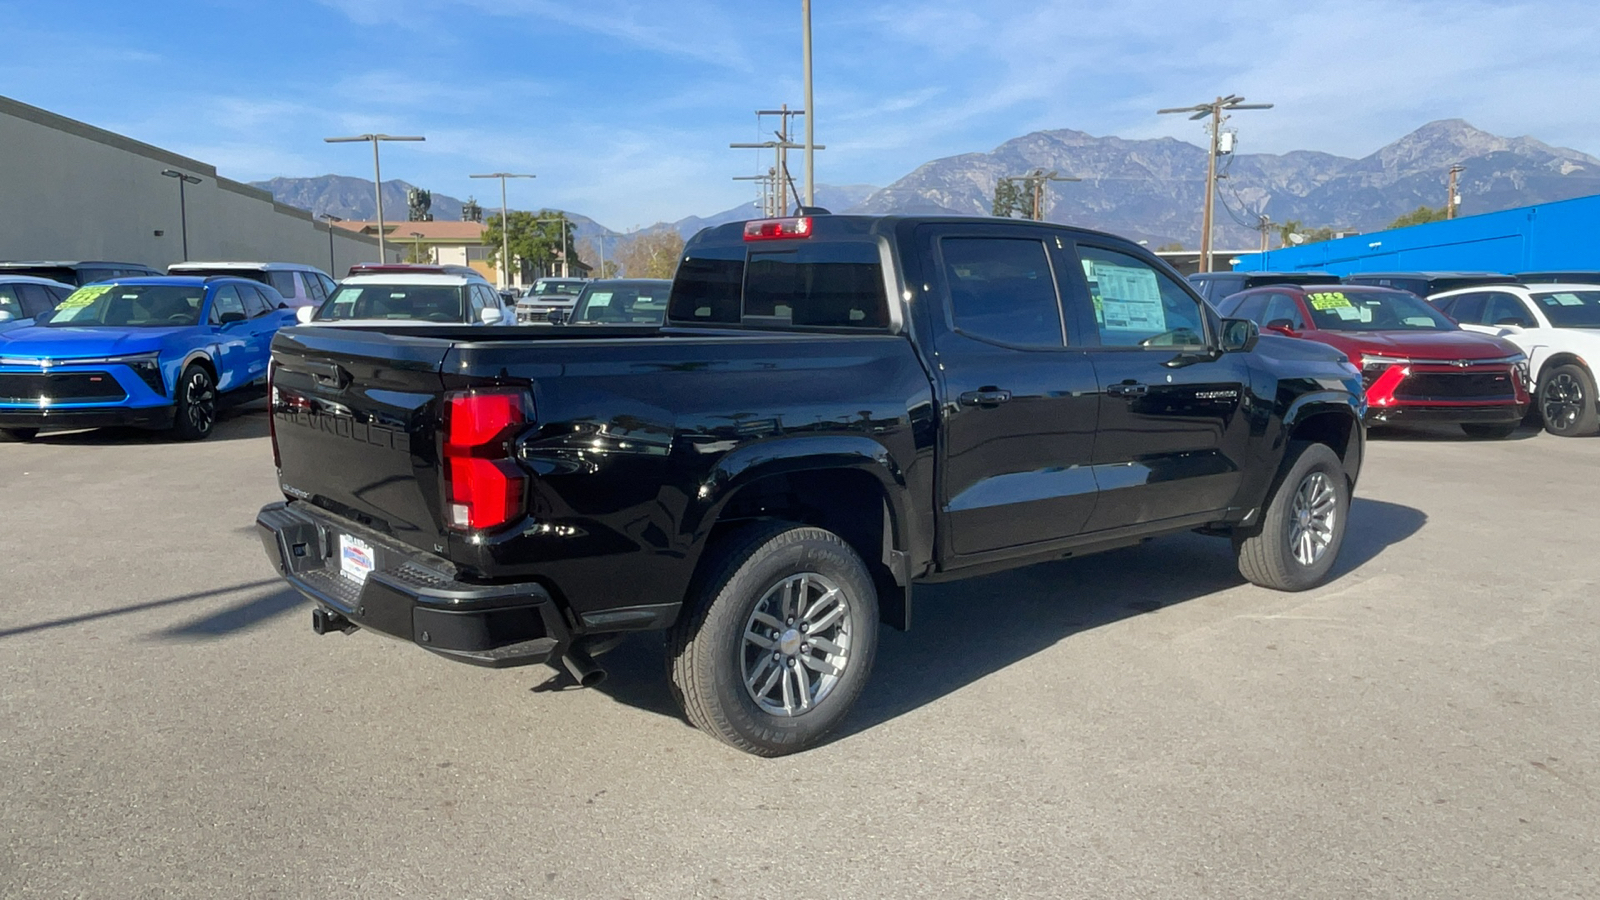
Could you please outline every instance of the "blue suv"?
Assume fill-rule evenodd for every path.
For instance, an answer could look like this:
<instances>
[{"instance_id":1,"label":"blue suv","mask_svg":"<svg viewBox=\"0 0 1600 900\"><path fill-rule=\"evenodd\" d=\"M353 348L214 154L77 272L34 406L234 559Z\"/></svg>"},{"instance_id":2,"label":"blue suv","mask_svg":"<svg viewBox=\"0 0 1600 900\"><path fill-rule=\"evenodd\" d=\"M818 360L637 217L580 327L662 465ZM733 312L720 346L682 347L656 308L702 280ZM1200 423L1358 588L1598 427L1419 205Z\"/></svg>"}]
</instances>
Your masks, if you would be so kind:
<instances>
[{"instance_id":1,"label":"blue suv","mask_svg":"<svg viewBox=\"0 0 1600 900\"><path fill-rule=\"evenodd\" d=\"M78 289L31 326L0 333L0 431L15 440L30 440L41 428L122 425L171 430L181 440L206 438L214 428L220 402L259 393L265 384L270 344L279 327L294 324L294 312L272 287L236 277L137 277L90 285Z\"/></svg>"}]
</instances>

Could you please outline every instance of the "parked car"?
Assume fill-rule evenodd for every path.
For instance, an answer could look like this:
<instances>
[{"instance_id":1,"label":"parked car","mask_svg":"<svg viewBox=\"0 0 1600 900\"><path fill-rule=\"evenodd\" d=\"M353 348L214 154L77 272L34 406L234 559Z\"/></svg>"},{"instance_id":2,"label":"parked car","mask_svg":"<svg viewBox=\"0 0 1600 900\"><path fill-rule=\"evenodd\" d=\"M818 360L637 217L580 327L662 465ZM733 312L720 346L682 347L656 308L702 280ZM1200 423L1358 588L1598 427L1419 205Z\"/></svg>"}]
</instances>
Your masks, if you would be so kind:
<instances>
[{"instance_id":1,"label":"parked car","mask_svg":"<svg viewBox=\"0 0 1600 900\"><path fill-rule=\"evenodd\" d=\"M0 334L18 328L32 325L36 317L52 309L76 289L72 286L46 279L22 275L0 274Z\"/></svg>"},{"instance_id":2,"label":"parked car","mask_svg":"<svg viewBox=\"0 0 1600 900\"><path fill-rule=\"evenodd\" d=\"M515 313L484 279L453 274L407 273L356 275L341 281L333 294L320 309L306 307L297 311L297 321L303 324L328 325L417 325L440 324L473 325L516 325Z\"/></svg>"},{"instance_id":3,"label":"parked car","mask_svg":"<svg viewBox=\"0 0 1600 900\"><path fill-rule=\"evenodd\" d=\"M588 325L598 324L659 325L663 322L672 283L670 279L608 279L589 282L578 297L571 316L564 321L569 324Z\"/></svg>"},{"instance_id":4,"label":"parked car","mask_svg":"<svg viewBox=\"0 0 1600 900\"><path fill-rule=\"evenodd\" d=\"M293 313L281 307L282 299L273 288L244 279L159 276L122 279L81 287L31 325L0 336L0 430L13 439L30 440L41 428L122 425L171 430L178 439L202 439L212 432L220 403L259 395L265 384L270 342L280 326L293 323Z\"/></svg>"},{"instance_id":5,"label":"parked car","mask_svg":"<svg viewBox=\"0 0 1600 900\"><path fill-rule=\"evenodd\" d=\"M537 280L527 293L516 302L517 321L522 324L558 322L569 316L583 287L588 283L588 279L563 278L542 278Z\"/></svg>"},{"instance_id":6,"label":"parked car","mask_svg":"<svg viewBox=\"0 0 1600 900\"><path fill-rule=\"evenodd\" d=\"M1584 284L1501 285L1443 293L1430 298L1435 306L1470 331L1496 336L1521 348L1528 356L1533 379L1534 404L1547 431L1558 436L1591 435L1600 429L1600 413L1597 409L1596 372L1600 362L1600 281Z\"/></svg>"},{"instance_id":7,"label":"parked car","mask_svg":"<svg viewBox=\"0 0 1600 900\"><path fill-rule=\"evenodd\" d=\"M1342 281L1347 284L1387 287L1408 291L1422 299L1437 293L1475 285L1516 283L1518 279L1506 274L1480 272L1365 272L1346 275Z\"/></svg>"},{"instance_id":8,"label":"parked car","mask_svg":"<svg viewBox=\"0 0 1600 900\"><path fill-rule=\"evenodd\" d=\"M1514 277L1517 282L1524 284L1578 284L1591 285L1600 284L1600 270L1565 270L1561 271L1536 271L1515 273Z\"/></svg>"},{"instance_id":9,"label":"parked car","mask_svg":"<svg viewBox=\"0 0 1600 900\"><path fill-rule=\"evenodd\" d=\"M171 275L244 277L273 287L289 307L321 306L332 291L335 281L317 267L294 263L252 262L184 262L170 265L167 272Z\"/></svg>"},{"instance_id":10,"label":"parked car","mask_svg":"<svg viewBox=\"0 0 1600 900\"><path fill-rule=\"evenodd\" d=\"M350 267L347 276L381 274L446 274L459 276L487 283L487 278L478 270L466 265L421 263L357 263Z\"/></svg>"},{"instance_id":11,"label":"parked car","mask_svg":"<svg viewBox=\"0 0 1600 900\"><path fill-rule=\"evenodd\" d=\"M105 261L15 261L0 263L0 274L23 275L46 279L76 287L98 282L127 277L160 276L162 272L145 264Z\"/></svg>"},{"instance_id":12,"label":"parked car","mask_svg":"<svg viewBox=\"0 0 1600 900\"><path fill-rule=\"evenodd\" d=\"M1275 284L1339 284L1339 276L1324 272L1261 272L1229 271L1225 272L1197 273L1186 276L1189 282L1207 302L1215 306L1223 299L1237 292L1256 287Z\"/></svg>"},{"instance_id":13,"label":"parked car","mask_svg":"<svg viewBox=\"0 0 1600 900\"><path fill-rule=\"evenodd\" d=\"M1313 342L1261 336L1252 322L1219 319L1165 262L1123 238L1035 221L821 215L712 226L690 239L675 275L665 329L605 327L491 329L286 329L274 342L272 418L282 497L256 518L269 559L313 605L312 628L322 634L369 627L459 661L499 667L561 660L582 686L604 677L590 657L629 632L665 628L673 690L695 726L745 752L776 756L813 746L844 716L869 678L879 621L907 628L916 586L1138 543L1149 536L1195 530L1231 538L1240 571L1254 583L1293 591L1324 580L1338 553L1364 448L1360 373L1338 351Z\"/></svg>"},{"instance_id":14,"label":"parked car","mask_svg":"<svg viewBox=\"0 0 1600 900\"><path fill-rule=\"evenodd\" d=\"M1439 422L1457 424L1470 436L1501 439L1515 432L1529 405L1527 356L1515 345L1495 337L1465 331L1414 294L1396 289L1355 286L1278 286L1243 292L1225 300L1220 313L1257 322L1264 331L1315 341L1337 348L1363 372L1368 423Z\"/></svg>"}]
</instances>

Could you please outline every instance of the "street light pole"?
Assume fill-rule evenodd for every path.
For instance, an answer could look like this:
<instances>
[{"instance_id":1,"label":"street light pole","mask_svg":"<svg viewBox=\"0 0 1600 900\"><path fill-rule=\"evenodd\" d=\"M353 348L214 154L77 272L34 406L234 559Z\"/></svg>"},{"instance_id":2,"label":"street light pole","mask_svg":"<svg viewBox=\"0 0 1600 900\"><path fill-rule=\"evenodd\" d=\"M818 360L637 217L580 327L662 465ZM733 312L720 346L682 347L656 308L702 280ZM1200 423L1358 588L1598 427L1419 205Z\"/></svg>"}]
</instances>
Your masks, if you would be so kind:
<instances>
[{"instance_id":1,"label":"street light pole","mask_svg":"<svg viewBox=\"0 0 1600 900\"><path fill-rule=\"evenodd\" d=\"M185 188L187 184L197 184L201 182L201 178L173 169L165 169L160 173L165 176L177 179L180 191L180 216L182 251L183 261L188 261L189 257L187 245L186 200Z\"/></svg>"},{"instance_id":2,"label":"street light pole","mask_svg":"<svg viewBox=\"0 0 1600 900\"><path fill-rule=\"evenodd\" d=\"M371 142L373 151L375 182L375 193L380 262L386 262L386 245L382 196L381 191L381 170L379 156L379 142L388 141L422 142L427 139L422 136L396 136L369 133L361 135L341 137L330 137L323 139L329 143Z\"/></svg>"},{"instance_id":3,"label":"street light pole","mask_svg":"<svg viewBox=\"0 0 1600 900\"><path fill-rule=\"evenodd\" d=\"M422 233L413 231L409 234L414 239L412 256L414 262L421 263L421 241L424 236ZM430 262L433 261L430 256Z\"/></svg>"},{"instance_id":4,"label":"street light pole","mask_svg":"<svg viewBox=\"0 0 1600 900\"><path fill-rule=\"evenodd\" d=\"M561 216L557 218L548 218L536 219L535 222L560 222L563 241L562 258L562 278L570 277L568 246L568 236L567 221L565 212L561 210Z\"/></svg>"},{"instance_id":5,"label":"street light pole","mask_svg":"<svg viewBox=\"0 0 1600 900\"><path fill-rule=\"evenodd\" d=\"M329 237L330 269L328 274L336 276L337 267L335 259L334 236L334 225L338 222L345 221L343 218L329 214L320 214L327 221Z\"/></svg>"},{"instance_id":6,"label":"street light pole","mask_svg":"<svg viewBox=\"0 0 1600 900\"><path fill-rule=\"evenodd\" d=\"M1246 109L1271 109L1273 104L1246 104L1243 97L1235 95L1217 98L1213 101L1182 108L1169 108L1157 110L1157 114L1190 113L1190 120L1209 118L1210 146L1202 221L1200 272L1212 271L1214 203L1216 191L1216 160L1219 153L1220 126L1229 117L1223 114L1228 111Z\"/></svg>"},{"instance_id":7,"label":"street light pole","mask_svg":"<svg viewBox=\"0 0 1600 900\"><path fill-rule=\"evenodd\" d=\"M510 263L508 229L508 212L506 188L506 180L510 178L535 178L537 175L499 172L487 174L475 174L468 177L481 179L488 178L499 178L502 192L502 255L500 269L502 290L511 286L510 272Z\"/></svg>"},{"instance_id":8,"label":"street light pole","mask_svg":"<svg viewBox=\"0 0 1600 900\"><path fill-rule=\"evenodd\" d=\"M802 0L803 28L803 50L804 114L805 135L804 139L805 205L815 206L814 153L814 130L815 108L813 94L811 9L811 0Z\"/></svg>"}]
</instances>

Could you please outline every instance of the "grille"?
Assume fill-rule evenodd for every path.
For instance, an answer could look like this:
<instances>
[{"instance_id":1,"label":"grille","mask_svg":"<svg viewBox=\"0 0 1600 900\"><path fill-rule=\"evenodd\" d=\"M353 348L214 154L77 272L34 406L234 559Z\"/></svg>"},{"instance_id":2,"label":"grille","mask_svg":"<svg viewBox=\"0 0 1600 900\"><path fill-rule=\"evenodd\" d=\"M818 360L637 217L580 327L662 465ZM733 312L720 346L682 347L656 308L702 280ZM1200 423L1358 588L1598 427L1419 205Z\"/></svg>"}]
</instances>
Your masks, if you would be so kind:
<instances>
[{"instance_id":1,"label":"grille","mask_svg":"<svg viewBox=\"0 0 1600 900\"><path fill-rule=\"evenodd\" d=\"M1452 373L1434 372L1415 373L1401 383L1395 395L1398 399L1416 401L1441 400L1477 400L1514 399L1513 381L1510 371L1502 369L1497 371Z\"/></svg>"},{"instance_id":2,"label":"grille","mask_svg":"<svg viewBox=\"0 0 1600 900\"><path fill-rule=\"evenodd\" d=\"M116 402L126 398L126 392L111 374L106 372L73 372L69 373L0 373L0 402L36 403L42 399L70 402Z\"/></svg>"}]
</instances>

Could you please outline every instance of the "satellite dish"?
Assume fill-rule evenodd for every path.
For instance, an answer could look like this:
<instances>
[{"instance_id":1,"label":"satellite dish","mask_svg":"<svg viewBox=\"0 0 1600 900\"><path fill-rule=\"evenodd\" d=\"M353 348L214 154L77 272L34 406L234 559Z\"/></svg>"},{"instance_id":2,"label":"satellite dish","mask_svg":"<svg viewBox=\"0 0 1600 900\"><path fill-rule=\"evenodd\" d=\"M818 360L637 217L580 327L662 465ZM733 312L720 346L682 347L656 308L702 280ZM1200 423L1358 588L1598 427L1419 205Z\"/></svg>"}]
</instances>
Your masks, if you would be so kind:
<instances>
[{"instance_id":1,"label":"satellite dish","mask_svg":"<svg viewBox=\"0 0 1600 900\"><path fill-rule=\"evenodd\" d=\"M1290 243L1297 245L1303 244L1305 241L1305 237L1303 234L1295 232L1288 235L1288 239Z\"/></svg>"}]
</instances>

